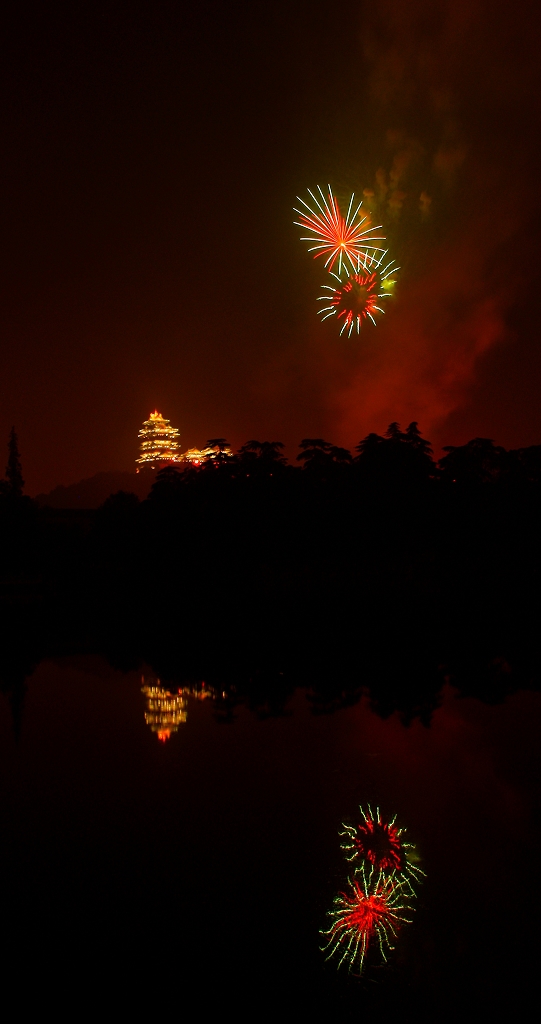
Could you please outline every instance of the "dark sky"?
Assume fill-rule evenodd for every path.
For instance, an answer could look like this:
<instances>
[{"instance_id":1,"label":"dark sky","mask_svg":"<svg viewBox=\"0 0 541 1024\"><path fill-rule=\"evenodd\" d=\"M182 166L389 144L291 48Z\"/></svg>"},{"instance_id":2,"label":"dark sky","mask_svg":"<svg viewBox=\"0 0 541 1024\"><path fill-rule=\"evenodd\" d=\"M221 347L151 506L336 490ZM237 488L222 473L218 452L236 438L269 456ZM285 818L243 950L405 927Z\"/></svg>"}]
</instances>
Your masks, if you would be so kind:
<instances>
[{"instance_id":1,"label":"dark sky","mask_svg":"<svg viewBox=\"0 0 541 1024\"><path fill-rule=\"evenodd\" d=\"M16 424L29 494L103 470L133 467L140 423L156 406L180 428L183 448L225 435L236 447L251 437L286 441L291 455L302 436L322 436L351 448L368 431L415 419L436 446L486 435L509 447L541 442L541 356L537 248L540 232L540 36L537 4L520 0L507 7L479 0L409 0L329 5L312 0L175 3L23 3L4 5L2 18L1 199L2 218L0 440ZM374 211L385 223L393 254L402 266L396 298L381 325L347 341L317 319L315 299L325 275L307 256L292 223L295 195L328 181L342 194L372 189Z\"/></svg>"}]
</instances>

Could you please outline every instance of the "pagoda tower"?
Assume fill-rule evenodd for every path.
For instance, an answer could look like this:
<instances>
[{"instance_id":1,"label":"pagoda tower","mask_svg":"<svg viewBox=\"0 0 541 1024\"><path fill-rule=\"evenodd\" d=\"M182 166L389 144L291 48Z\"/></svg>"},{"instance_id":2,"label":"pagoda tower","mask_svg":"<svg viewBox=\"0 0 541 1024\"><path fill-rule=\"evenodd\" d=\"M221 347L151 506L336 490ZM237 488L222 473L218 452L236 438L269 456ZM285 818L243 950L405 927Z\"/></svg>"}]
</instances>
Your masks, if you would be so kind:
<instances>
[{"instance_id":1,"label":"pagoda tower","mask_svg":"<svg viewBox=\"0 0 541 1024\"><path fill-rule=\"evenodd\" d=\"M182 458L179 452L179 445L178 441L179 429L170 426L170 420L164 418L157 410L149 414L149 419L143 423L142 428L139 432L140 444L140 456L136 461L139 468L146 467L155 470L167 464L181 462Z\"/></svg>"}]
</instances>

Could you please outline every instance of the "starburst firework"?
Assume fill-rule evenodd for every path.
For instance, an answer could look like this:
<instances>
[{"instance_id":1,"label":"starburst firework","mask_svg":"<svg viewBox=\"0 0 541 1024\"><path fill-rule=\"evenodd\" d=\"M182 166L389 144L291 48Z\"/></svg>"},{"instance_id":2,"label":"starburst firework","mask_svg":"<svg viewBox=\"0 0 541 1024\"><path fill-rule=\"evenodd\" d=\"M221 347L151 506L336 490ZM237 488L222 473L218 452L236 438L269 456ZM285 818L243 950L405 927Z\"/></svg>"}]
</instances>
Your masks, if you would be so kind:
<instances>
[{"instance_id":1,"label":"starburst firework","mask_svg":"<svg viewBox=\"0 0 541 1024\"><path fill-rule=\"evenodd\" d=\"M359 873L352 879L348 879L349 893L340 892L333 901L333 908L327 915L333 919L329 929L320 933L328 937L328 943L323 947L328 959L336 954L340 955L338 969L345 960L351 973L357 965L359 975L362 971L365 957L370 944L378 943L382 958L386 961L386 953L394 948L393 943L402 924L412 922L405 914L412 910L407 901L408 893L404 884L395 874L387 875L381 870L376 870L373 866L367 874L363 864Z\"/></svg>"},{"instance_id":2,"label":"starburst firework","mask_svg":"<svg viewBox=\"0 0 541 1024\"><path fill-rule=\"evenodd\" d=\"M318 297L318 301L331 303L318 311L324 319L335 315L342 323L340 334L348 330L348 338L356 327L358 334L363 321L368 317L376 326L376 317L386 311L378 303L391 295L396 273L399 269L393 261L385 264L386 250L379 257L374 250L358 259L355 269L345 275L330 272L338 284L322 286L327 294Z\"/></svg>"},{"instance_id":3,"label":"starburst firework","mask_svg":"<svg viewBox=\"0 0 541 1024\"><path fill-rule=\"evenodd\" d=\"M369 215L360 214L362 202L355 205L355 193L351 195L346 216L341 213L338 202L329 184L327 198L318 185L319 197L308 188L313 203L311 207L303 198L297 197L309 213L294 208L300 219L296 225L311 232L310 236L301 236L301 240L311 243L308 251L315 253L314 258L326 255L325 267L332 271L338 260L338 272L341 273L343 266L349 264L354 271L357 266L360 258L370 250L382 252L374 243L384 240L384 236L373 235L382 226L371 227Z\"/></svg>"},{"instance_id":4,"label":"starburst firework","mask_svg":"<svg viewBox=\"0 0 541 1024\"><path fill-rule=\"evenodd\" d=\"M366 862L374 868L385 873L392 873L413 893L412 883L420 881L425 873L412 862L412 856L415 850L413 844L405 842L405 828L401 828L396 825L396 815L388 823L382 818L379 808L373 813L368 804L367 813L360 807L362 821L356 825L342 824L343 831L338 833L344 838L341 847L348 861L359 865L362 871Z\"/></svg>"}]
</instances>

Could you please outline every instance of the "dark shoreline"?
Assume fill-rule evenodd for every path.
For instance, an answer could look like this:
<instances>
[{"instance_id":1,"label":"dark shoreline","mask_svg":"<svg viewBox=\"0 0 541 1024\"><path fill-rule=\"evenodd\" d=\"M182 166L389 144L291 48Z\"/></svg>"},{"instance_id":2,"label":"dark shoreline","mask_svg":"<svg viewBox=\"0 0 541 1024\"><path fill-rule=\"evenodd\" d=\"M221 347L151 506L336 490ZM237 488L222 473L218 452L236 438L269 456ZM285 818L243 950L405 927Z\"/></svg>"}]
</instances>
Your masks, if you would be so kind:
<instances>
[{"instance_id":1,"label":"dark shoreline","mask_svg":"<svg viewBox=\"0 0 541 1024\"><path fill-rule=\"evenodd\" d=\"M147 663L165 683L204 679L229 695L229 704L246 703L259 714L280 714L288 697L298 685L310 689L315 711L329 711L355 701L367 690L376 710L384 716L398 709L406 723L417 716L428 725L444 682L491 703L516 689L540 687L539 643L541 482L498 474L490 481L452 480L429 459L405 464L410 475L386 464L323 460L301 470L287 465L276 450L274 458L257 457L180 473L171 468L161 471L147 501L120 491L97 510L37 508L29 499L1 498L3 565L0 581L3 656L2 689L16 690L39 660L68 653L101 653L117 668L133 669Z\"/></svg>"}]
</instances>

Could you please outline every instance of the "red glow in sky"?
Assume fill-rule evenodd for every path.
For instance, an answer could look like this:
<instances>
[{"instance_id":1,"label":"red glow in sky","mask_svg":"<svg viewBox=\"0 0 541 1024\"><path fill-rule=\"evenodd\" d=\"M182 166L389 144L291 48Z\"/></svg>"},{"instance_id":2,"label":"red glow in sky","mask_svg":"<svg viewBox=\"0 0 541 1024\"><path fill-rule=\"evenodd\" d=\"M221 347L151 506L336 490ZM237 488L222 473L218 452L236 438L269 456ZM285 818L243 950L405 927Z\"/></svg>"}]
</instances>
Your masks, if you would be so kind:
<instances>
[{"instance_id":1,"label":"red glow in sky","mask_svg":"<svg viewBox=\"0 0 541 1024\"><path fill-rule=\"evenodd\" d=\"M202 445L209 436L226 437L235 448L251 437L281 438L293 456L299 439L314 435L351 448L368 432L415 419L436 447L485 435L508 447L541 443L541 383L540 308L536 298L537 241L541 223L539 176L540 115L539 12L528 2L517 0L510 19L487 0L384 0L376 6L344 0L339 21L350 43L346 62L341 49L329 47L327 7L318 1L256 6L247 2L187 8L158 2L149 9L31 4L12 8L3 31L3 194L0 383L0 446L15 423L29 494L104 470L134 468L138 430L149 409L159 407L180 431L181 450ZM290 210L307 182L332 182L339 196L355 193L374 224L382 223L401 271L394 298L370 338L338 345L335 324L320 324L313 302L321 281L321 260L306 260Z\"/></svg>"}]
</instances>

